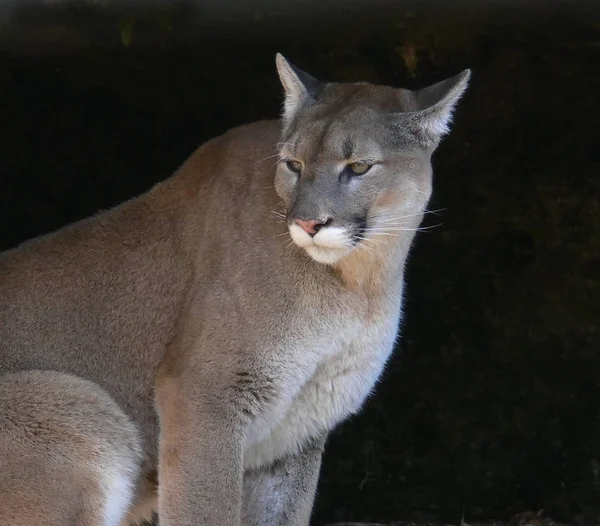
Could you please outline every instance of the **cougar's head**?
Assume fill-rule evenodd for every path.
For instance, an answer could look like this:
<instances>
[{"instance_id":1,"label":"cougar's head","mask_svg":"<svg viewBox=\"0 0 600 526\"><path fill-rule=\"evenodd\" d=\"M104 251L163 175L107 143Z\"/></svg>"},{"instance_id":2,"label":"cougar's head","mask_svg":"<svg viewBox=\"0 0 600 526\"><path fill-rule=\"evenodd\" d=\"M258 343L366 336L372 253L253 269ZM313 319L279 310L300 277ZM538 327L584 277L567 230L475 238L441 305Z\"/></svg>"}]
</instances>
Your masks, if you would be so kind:
<instances>
[{"instance_id":1,"label":"cougar's head","mask_svg":"<svg viewBox=\"0 0 600 526\"><path fill-rule=\"evenodd\" d=\"M274 187L286 206L288 228L294 242L319 263L333 264L360 248L369 248L370 243L398 236L412 236L421 219L431 193L431 155L448 129L453 109L466 87L470 74L469 69L449 79L415 92L408 90L362 83L322 83L294 66L278 53L276 60L279 76L285 92L281 142Z\"/></svg>"}]
</instances>

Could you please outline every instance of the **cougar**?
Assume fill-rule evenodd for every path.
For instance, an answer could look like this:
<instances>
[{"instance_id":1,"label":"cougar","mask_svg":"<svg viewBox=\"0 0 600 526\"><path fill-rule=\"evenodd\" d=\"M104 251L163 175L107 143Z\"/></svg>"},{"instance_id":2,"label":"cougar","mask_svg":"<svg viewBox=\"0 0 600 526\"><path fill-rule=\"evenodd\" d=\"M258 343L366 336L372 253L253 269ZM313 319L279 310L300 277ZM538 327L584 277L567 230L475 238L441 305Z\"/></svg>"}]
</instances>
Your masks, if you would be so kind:
<instances>
[{"instance_id":1,"label":"cougar","mask_svg":"<svg viewBox=\"0 0 600 526\"><path fill-rule=\"evenodd\" d=\"M449 127L454 107L466 88L470 71L417 91L363 83L320 82L277 54L276 65L285 96L282 118L240 126L200 146L171 177L123 204L24 243L0 256L0 523L20 525L125 525L142 511L156 509L161 526L218 525L296 526L309 524L327 435L337 424L359 411L381 376L399 335L406 259L432 193L431 156Z\"/></svg>"}]
</instances>

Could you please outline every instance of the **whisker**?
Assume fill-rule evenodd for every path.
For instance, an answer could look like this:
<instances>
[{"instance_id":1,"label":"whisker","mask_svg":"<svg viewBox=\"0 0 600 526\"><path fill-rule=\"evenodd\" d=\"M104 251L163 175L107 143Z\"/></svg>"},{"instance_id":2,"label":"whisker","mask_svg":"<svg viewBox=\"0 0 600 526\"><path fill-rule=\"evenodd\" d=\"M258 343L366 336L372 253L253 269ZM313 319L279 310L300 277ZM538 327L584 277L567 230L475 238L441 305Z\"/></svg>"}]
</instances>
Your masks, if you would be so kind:
<instances>
[{"instance_id":1,"label":"whisker","mask_svg":"<svg viewBox=\"0 0 600 526\"><path fill-rule=\"evenodd\" d=\"M375 218L375 222L383 222L381 223L397 221L411 218L420 216L422 214L418 213L420 214L414 214L402 216L392 217L393 216L387 217L383 217Z\"/></svg>"},{"instance_id":2,"label":"whisker","mask_svg":"<svg viewBox=\"0 0 600 526\"><path fill-rule=\"evenodd\" d=\"M429 210L425 210L422 212L398 216L392 216L392 214L384 212L367 217L370 220L386 222L414 217L421 215L436 214L447 209L441 208L443 209Z\"/></svg>"},{"instance_id":3,"label":"whisker","mask_svg":"<svg viewBox=\"0 0 600 526\"><path fill-rule=\"evenodd\" d=\"M422 195L428 195L427 192L420 190L413 185L411 185L412 188L415 193Z\"/></svg>"},{"instance_id":4,"label":"whisker","mask_svg":"<svg viewBox=\"0 0 600 526\"><path fill-rule=\"evenodd\" d=\"M355 245L369 253L373 253L373 249L370 247L366 245L361 241Z\"/></svg>"},{"instance_id":5,"label":"whisker","mask_svg":"<svg viewBox=\"0 0 600 526\"><path fill-rule=\"evenodd\" d=\"M425 230L437 227L442 225L441 222L440 224L412 227L408 226L410 225L402 224L398 224L382 225L381 228L383 230L406 229L411 230L417 230L421 229Z\"/></svg>"},{"instance_id":6,"label":"whisker","mask_svg":"<svg viewBox=\"0 0 600 526\"><path fill-rule=\"evenodd\" d=\"M373 223L377 224L378 223L382 224L395 223L405 222L412 217L416 217L414 216L404 216L400 217L378 218L374 220L368 220L368 223Z\"/></svg>"},{"instance_id":7,"label":"whisker","mask_svg":"<svg viewBox=\"0 0 600 526\"><path fill-rule=\"evenodd\" d=\"M377 224L372 227L369 227L369 230L382 230L380 231L397 229L410 230L427 230L438 227L443 225L443 223L440 223L432 225L420 226L412 228L407 228L407 224L399 222L390 222L386 223L377 225Z\"/></svg>"},{"instance_id":8,"label":"whisker","mask_svg":"<svg viewBox=\"0 0 600 526\"><path fill-rule=\"evenodd\" d=\"M436 227L441 226L441 224L437 225L422 227L411 228L395 227L388 227L384 230L370 230L364 231L370 234L377 235L384 235L388 234L388 235L392 232L426 232Z\"/></svg>"},{"instance_id":9,"label":"whisker","mask_svg":"<svg viewBox=\"0 0 600 526\"><path fill-rule=\"evenodd\" d=\"M286 224L287 222L285 218L283 217L274 216L276 217L272 218L277 222L282 224Z\"/></svg>"},{"instance_id":10,"label":"whisker","mask_svg":"<svg viewBox=\"0 0 600 526\"><path fill-rule=\"evenodd\" d=\"M373 235L378 235L394 237L398 237L400 235L389 232L379 231L369 231L366 233Z\"/></svg>"},{"instance_id":11,"label":"whisker","mask_svg":"<svg viewBox=\"0 0 600 526\"><path fill-rule=\"evenodd\" d=\"M441 209L431 210L427 210L427 208L424 212L427 214L432 214L439 215L439 212L442 212L447 210L447 208L439 208Z\"/></svg>"},{"instance_id":12,"label":"whisker","mask_svg":"<svg viewBox=\"0 0 600 526\"><path fill-rule=\"evenodd\" d=\"M262 162L275 157L279 157L280 155L280 153L278 152L274 154L261 159L256 162Z\"/></svg>"},{"instance_id":13,"label":"whisker","mask_svg":"<svg viewBox=\"0 0 600 526\"><path fill-rule=\"evenodd\" d=\"M430 228L424 227L411 228L397 227L393 227L383 230L379 231L378 233L403 232L418 232L431 230Z\"/></svg>"},{"instance_id":14,"label":"whisker","mask_svg":"<svg viewBox=\"0 0 600 526\"><path fill-rule=\"evenodd\" d=\"M366 241L371 242L377 244L381 244L381 242L383 241L370 238L359 236L355 236L355 239L358 239L362 241Z\"/></svg>"},{"instance_id":15,"label":"whisker","mask_svg":"<svg viewBox=\"0 0 600 526\"><path fill-rule=\"evenodd\" d=\"M362 242L361 243L360 241L359 246L364 249L370 254L374 253L373 252L373 249Z\"/></svg>"},{"instance_id":16,"label":"whisker","mask_svg":"<svg viewBox=\"0 0 600 526\"><path fill-rule=\"evenodd\" d=\"M438 223L438 224L422 226L417 227L413 228L406 228L399 226L392 226L388 228L386 229L388 230L402 230L421 231L425 231L442 226L444 225L442 223Z\"/></svg>"},{"instance_id":17,"label":"whisker","mask_svg":"<svg viewBox=\"0 0 600 526\"><path fill-rule=\"evenodd\" d=\"M424 191L419 189L416 184L413 183L409 183L409 186L418 194L424 195L428 195L428 193Z\"/></svg>"}]
</instances>

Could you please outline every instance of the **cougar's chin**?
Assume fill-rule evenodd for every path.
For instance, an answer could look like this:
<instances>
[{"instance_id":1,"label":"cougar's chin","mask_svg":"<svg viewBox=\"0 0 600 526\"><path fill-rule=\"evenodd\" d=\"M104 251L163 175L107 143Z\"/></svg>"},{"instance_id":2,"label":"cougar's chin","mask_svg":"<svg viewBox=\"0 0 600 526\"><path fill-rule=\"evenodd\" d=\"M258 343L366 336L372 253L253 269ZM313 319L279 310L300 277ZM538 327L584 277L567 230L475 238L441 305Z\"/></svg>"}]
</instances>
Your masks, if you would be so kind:
<instances>
[{"instance_id":1,"label":"cougar's chin","mask_svg":"<svg viewBox=\"0 0 600 526\"><path fill-rule=\"evenodd\" d=\"M347 229L338 227L326 227L321 229L313 236L310 235L297 225L292 224L288 226L290 234L295 244L306 251L311 258L317 262L330 265L335 263L350 253L354 249L354 245L348 235Z\"/></svg>"},{"instance_id":2,"label":"cougar's chin","mask_svg":"<svg viewBox=\"0 0 600 526\"><path fill-rule=\"evenodd\" d=\"M317 245L305 247L306 251L312 259L320 263L331 265L335 263L347 255L353 250L352 248L334 249L321 247Z\"/></svg>"}]
</instances>

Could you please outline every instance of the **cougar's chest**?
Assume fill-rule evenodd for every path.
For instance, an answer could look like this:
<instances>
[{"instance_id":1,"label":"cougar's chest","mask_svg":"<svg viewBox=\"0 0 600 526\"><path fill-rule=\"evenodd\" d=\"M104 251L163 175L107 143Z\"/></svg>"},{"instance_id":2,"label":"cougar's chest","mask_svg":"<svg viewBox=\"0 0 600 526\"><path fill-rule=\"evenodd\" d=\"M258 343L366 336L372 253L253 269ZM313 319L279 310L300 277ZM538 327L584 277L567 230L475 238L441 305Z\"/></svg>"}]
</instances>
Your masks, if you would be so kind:
<instances>
[{"instance_id":1,"label":"cougar's chest","mask_svg":"<svg viewBox=\"0 0 600 526\"><path fill-rule=\"evenodd\" d=\"M294 352L305 360L297 370L297 375L302 375L303 370L308 372L295 389L289 389L277 409L267 413L256 420L250 432L244 456L244 464L247 469L267 464L278 458L300 451L307 442L330 430L349 416L359 410L375 385L393 348L396 336L400 312L398 304L396 308L387 309L385 313L367 321L358 317L351 319L340 319L337 324L332 324L331 333L316 340L309 330L296 342ZM322 357L315 362L310 364L310 356Z\"/></svg>"}]
</instances>

